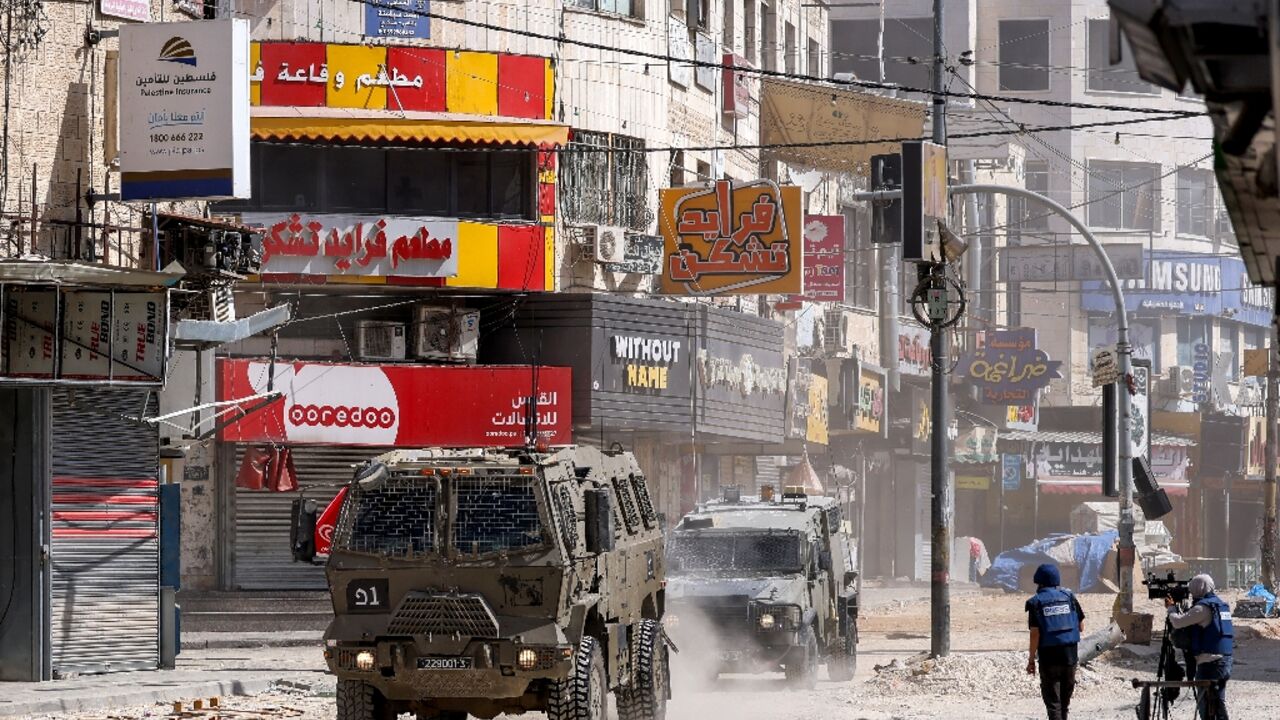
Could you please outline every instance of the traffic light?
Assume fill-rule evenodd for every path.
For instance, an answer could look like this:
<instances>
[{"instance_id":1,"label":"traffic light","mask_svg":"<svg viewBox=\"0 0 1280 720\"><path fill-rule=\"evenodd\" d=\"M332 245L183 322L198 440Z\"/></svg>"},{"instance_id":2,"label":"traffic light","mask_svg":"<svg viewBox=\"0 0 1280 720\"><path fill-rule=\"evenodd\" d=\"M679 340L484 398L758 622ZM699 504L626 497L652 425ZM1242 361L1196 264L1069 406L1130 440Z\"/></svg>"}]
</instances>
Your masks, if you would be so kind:
<instances>
[{"instance_id":1,"label":"traffic light","mask_svg":"<svg viewBox=\"0 0 1280 720\"><path fill-rule=\"evenodd\" d=\"M903 204L901 200L875 201L871 209L871 229L873 242L877 244L900 244L902 240L902 210ZM871 156L871 189L879 191L886 190L896 190L902 188L902 158L900 154L892 153Z\"/></svg>"}]
</instances>

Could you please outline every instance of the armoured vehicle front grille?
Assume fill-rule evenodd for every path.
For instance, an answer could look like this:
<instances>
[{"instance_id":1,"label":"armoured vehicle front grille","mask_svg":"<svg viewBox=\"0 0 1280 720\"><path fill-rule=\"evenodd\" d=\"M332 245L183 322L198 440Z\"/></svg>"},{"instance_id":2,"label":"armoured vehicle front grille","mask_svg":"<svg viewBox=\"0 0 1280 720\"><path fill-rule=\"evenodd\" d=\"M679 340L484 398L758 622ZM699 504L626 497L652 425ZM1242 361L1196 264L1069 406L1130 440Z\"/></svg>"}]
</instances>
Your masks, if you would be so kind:
<instances>
[{"instance_id":1,"label":"armoured vehicle front grille","mask_svg":"<svg viewBox=\"0 0 1280 720\"><path fill-rule=\"evenodd\" d=\"M498 636L498 625L496 619L485 600L480 595L472 594L451 595L410 592L397 608L387 632L394 635L459 635L465 637L493 638Z\"/></svg>"},{"instance_id":2,"label":"armoured vehicle front grille","mask_svg":"<svg viewBox=\"0 0 1280 720\"><path fill-rule=\"evenodd\" d=\"M407 674L408 681L426 697L437 697L492 698L498 689L493 670L452 670L443 672L427 670L414 670Z\"/></svg>"},{"instance_id":3,"label":"armoured vehicle front grille","mask_svg":"<svg viewBox=\"0 0 1280 720\"><path fill-rule=\"evenodd\" d=\"M719 597L697 599L692 604L694 611L702 615L708 623L718 630L724 632L742 631L749 629L748 597L744 595L734 595Z\"/></svg>"}]
</instances>

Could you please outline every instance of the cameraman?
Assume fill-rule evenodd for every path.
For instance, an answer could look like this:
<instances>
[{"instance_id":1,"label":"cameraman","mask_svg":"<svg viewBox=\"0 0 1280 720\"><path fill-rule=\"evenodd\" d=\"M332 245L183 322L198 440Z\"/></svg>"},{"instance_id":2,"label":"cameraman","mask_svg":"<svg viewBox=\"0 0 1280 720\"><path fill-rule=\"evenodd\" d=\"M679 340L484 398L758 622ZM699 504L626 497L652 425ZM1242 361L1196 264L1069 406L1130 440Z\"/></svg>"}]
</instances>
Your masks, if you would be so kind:
<instances>
[{"instance_id":1,"label":"cameraman","mask_svg":"<svg viewBox=\"0 0 1280 720\"><path fill-rule=\"evenodd\" d=\"M1206 720L1228 720L1225 699L1225 687L1231 675L1234 633L1229 606L1216 595L1214 581L1208 574L1200 574L1189 580L1188 588L1194 604L1184 612L1169 596L1165 598L1169 622L1174 629L1190 628L1190 653L1195 663L1192 680L1217 680L1216 684L1208 688L1195 690L1200 717Z\"/></svg>"}]
</instances>

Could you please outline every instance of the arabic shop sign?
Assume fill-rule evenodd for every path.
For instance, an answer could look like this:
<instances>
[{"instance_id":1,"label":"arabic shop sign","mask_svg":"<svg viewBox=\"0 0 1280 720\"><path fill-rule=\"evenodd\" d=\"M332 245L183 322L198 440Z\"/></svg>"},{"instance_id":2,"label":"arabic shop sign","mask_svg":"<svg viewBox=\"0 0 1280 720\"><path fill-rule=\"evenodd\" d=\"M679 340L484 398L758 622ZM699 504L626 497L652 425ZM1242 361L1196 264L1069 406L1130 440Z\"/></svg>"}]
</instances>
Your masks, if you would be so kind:
<instances>
[{"instance_id":1,"label":"arabic shop sign","mask_svg":"<svg viewBox=\"0 0 1280 720\"><path fill-rule=\"evenodd\" d=\"M625 367L623 387L628 390L667 390L671 384L670 372L673 367L679 368L684 350L682 341L674 339L664 339L640 335L621 334L610 337L612 357Z\"/></svg>"},{"instance_id":2,"label":"arabic shop sign","mask_svg":"<svg viewBox=\"0 0 1280 720\"><path fill-rule=\"evenodd\" d=\"M151 9L149 0L100 0L100 10L101 14L145 23L151 21Z\"/></svg>"},{"instance_id":3,"label":"arabic shop sign","mask_svg":"<svg viewBox=\"0 0 1280 720\"><path fill-rule=\"evenodd\" d=\"M711 388L716 387L728 390L745 398L755 395L775 395L785 393L787 385L787 371L782 367L766 366L758 363L751 352L743 352L737 361L724 357L712 356L707 349L699 349L697 355L699 377L703 387Z\"/></svg>"},{"instance_id":4,"label":"arabic shop sign","mask_svg":"<svg viewBox=\"0 0 1280 720\"><path fill-rule=\"evenodd\" d=\"M1271 289L1253 286L1249 280L1242 260L1237 257L1221 257L1213 255L1172 251L1147 251L1145 257L1149 266L1146 279L1122 280L1127 311L1141 315L1166 315L1170 313L1189 315L1226 315L1236 321L1255 326L1268 327L1271 321ZM1081 306L1084 311L1114 313L1114 303L1106 282L1086 281L1081 284Z\"/></svg>"},{"instance_id":5,"label":"arabic shop sign","mask_svg":"<svg viewBox=\"0 0 1280 720\"><path fill-rule=\"evenodd\" d=\"M994 428L974 426L960 432L953 444L953 450L954 460L959 463L976 464L995 463L998 459L997 448L998 431Z\"/></svg>"},{"instance_id":6,"label":"arabic shop sign","mask_svg":"<svg viewBox=\"0 0 1280 720\"><path fill-rule=\"evenodd\" d=\"M192 22L127 24L121 26L119 76L121 200L250 198L249 151L249 26L246 20L212 20Z\"/></svg>"},{"instance_id":7,"label":"arabic shop sign","mask_svg":"<svg viewBox=\"0 0 1280 720\"><path fill-rule=\"evenodd\" d=\"M809 388L809 412L806 425L806 440L813 443L825 445L829 443L828 378L814 375Z\"/></svg>"},{"instance_id":8,"label":"arabic shop sign","mask_svg":"<svg viewBox=\"0 0 1280 720\"><path fill-rule=\"evenodd\" d=\"M1100 478L1102 471L1101 445L1069 442L1043 442L1036 444L1032 465L1037 480L1070 479L1085 477L1092 478Z\"/></svg>"},{"instance_id":9,"label":"arabic shop sign","mask_svg":"<svg viewBox=\"0 0 1280 720\"><path fill-rule=\"evenodd\" d=\"M788 391L784 434L788 439L801 439L806 437L808 430L808 418L811 413L811 388L815 375L807 368L808 360L793 356L788 360Z\"/></svg>"},{"instance_id":10,"label":"arabic shop sign","mask_svg":"<svg viewBox=\"0 0 1280 720\"><path fill-rule=\"evenodd\" d=\"M877 435L884 436L887 430L886 416L887 412L887 396L885 392L885 375L882 371L863 365L859 369L859 383L855 426L856 430Z\"/></svg>"},{"instance_id":11,"label":"arabic shop sign","mask_svg":"<svg viewBox=\"0 0 1280 720\"><path fill-rule=\"evenodd\" d=\"M920 377L925 377L929 376L931 369L930 333L927 329L904 321L900 326L898 341L898 370L902 374Z\"/></svg>"},{"instance_id":12,"label":"arabic shop sign","mask_svg":"<svg viewBox=\"0 0 1280 720\"><path fill-rule=\"evenodd\" d=\"M967 377L982 389L984 403L998 405L1016 405L1033 403L1037 391L1047 386L1052 379L1060 378L1061 361L1050 360L1045 352L1036 348L1035 329L1022 328L1014 330L990 332L986 334L985 346L964 355L960 361L960 377Z\"/></svg>"},{"instance_id":13,"label":"arabic shop sign","mask_svg":"<svg viewBox=\"0 0 1280 720\"><path fill-rule=\"evenodd\" d=\"M800 189L792 186L780 187L771 181L761 180L737 185L721 179L713 188L675 188L662 190L660 225L665 240L662 291L667 294L704 296L728 294L800 294L803 290L803 275L801 217L802 201Z\"/></svg>"},{"instance_id":14,"label":"arabic shop sign","mask_svg":"<svg viewBox=\"0 0 1280 720\"><path fill-rule=\"evenodd\" d=\"M415 39L430 39L430 18L422 16L430 10L428 0L379 0L378 4L367 4L365 10L365 36L370 38Z\"/></svg>"},{"instance_id":15,"label":"arabic shop sign","mask_svg":"<svg viewBox=\"0 0 1280 720\"><path fill-rule=\"evenodd\" d=\"M320 214L311 216L245 213L244 222L265 226L261 273L265 275L375 276L424 277L442 278L456 276L458 269L458 221L444 219L382 216Z\"/></svg>"},{"instance_id":16,"label":"arabic shop sign","mask_svg":"<svg viewBox=\"0 0 1280 720\"><path fill-rule=\"evenodd\" d=\"M844 256L845 218L841 215L828 216L822 215L809 215L804 222L804 294L790 296L790 302L844 302Z\"/></svg>"},{"instance_id":17,"label":"arabic shop sign","mask_svg":"<svg viewBox=\"0 0 1280 720\"><path fill-rule=\"evenodd\" d=\"M645 274L652 275L661 272L663 248L663 240L662 236L628 233L625 237L623 262L603 263L603 267L607 272Z\"/></svg>"}]
</instances>

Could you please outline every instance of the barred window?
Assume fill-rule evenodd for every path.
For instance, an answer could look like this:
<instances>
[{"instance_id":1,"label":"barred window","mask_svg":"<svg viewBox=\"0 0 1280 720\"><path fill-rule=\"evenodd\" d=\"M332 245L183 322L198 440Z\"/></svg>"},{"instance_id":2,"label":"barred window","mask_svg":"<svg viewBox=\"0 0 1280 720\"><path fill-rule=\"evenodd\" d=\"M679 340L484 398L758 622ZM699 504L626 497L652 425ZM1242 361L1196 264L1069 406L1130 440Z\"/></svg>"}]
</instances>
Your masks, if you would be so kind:
<instances>
[{"instance_id":1,"label":"barred window","mask_svg":"<svg viewBox=\"0 0 1280 720\"><path fill-rule=\"evenodd\" d=\"M374 489L354 488L343 507L337 530L337 548L348 551L402 557L411 557L432 553L435 549L435 515L437 507L438 487L435 481L416 478L395 478Z\"/></svg>"},{"instance_id":2,"label":"barred window","mask_svg":"<svg viewBox=\"0 0 1280 720\"><path fill-rule=\"evenodd\" d=\"M627 533L634 533L638 528L640 517L635 503L631 495L631 490L626 479L616 477L613 482L615 495L618 499L626 525Z\"/></svg>"},{"instance_id":3,"label":"barred window","mask_svg":"<svg viewBox=\"0 0 1280 720\"><path fill-rule=\"evenodd\" d=\"M453 527L452 546L459 554L472 555L503 551L517 550L541 544L543 540L536 490L529 482L515 479L491 478L455 479L456 515Z\"/></svg>"},{"instance_id":4,"label":"barred window","mask_svg":"<svg viewBox=\"0 0 1280 720\"><path fill-rule=\"evenodd\" d=\"M632 475L630 478L632 487L636 496L642 518L646 527L651 529L656 526L657 515L650 496L647 487L644 477L639 475Z\"/></svg>"},{"instance_id":5,"label":"barred window","mask_svg":"<svg viewBox=\"0 0 1280 720\"><path fill-rule=\"evenodd\" d=\"M567 484L561 484L554 490L554 501L556 513L561 527L561 534L567 550L571 553L577 548L579 535L577 514L574 508L572 495Z\"/></svg>"},{"instance_id":6,"label":"barred window","mask_svg":"<svg viewBox=\"0 0 1280 720\"><path fill-rule=\"evenodd\" d=\"M560 154L559 185L559 206L565 222L572 224L591 224L621 226L638 231L648 230L652 217L648 204L649 184L647 157L643 140L622 135L575 130L569 146Z\"/></svg>"}]
</instances>

